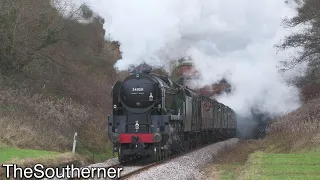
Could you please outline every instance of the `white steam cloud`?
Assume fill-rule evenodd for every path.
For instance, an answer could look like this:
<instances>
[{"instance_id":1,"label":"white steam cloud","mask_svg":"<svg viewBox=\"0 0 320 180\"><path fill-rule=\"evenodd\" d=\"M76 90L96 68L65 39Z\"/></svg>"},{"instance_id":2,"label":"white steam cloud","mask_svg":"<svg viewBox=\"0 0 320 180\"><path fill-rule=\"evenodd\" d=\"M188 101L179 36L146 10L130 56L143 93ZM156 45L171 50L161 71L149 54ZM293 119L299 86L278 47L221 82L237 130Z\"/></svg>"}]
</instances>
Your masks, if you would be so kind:
<instances>
[{"instance_id":1,"label":"white steam cloud","mask_svg":"<svg viewBox=\"0 0 320 180\"><path fill-rule=\"evenodd\" d=\"M187 55L191 56L194 60L203 77L202 84L210 84L216 82L224 76L233 88L232 93L221 95L218 100L228 105L242 116L250 116L252 107L271 116L285 113L296 109L299 105L299 93L298 89L288 87L283 78L279 73L277 68L279 61L289 57L285 53L277 54L274 46L286 33L280 25L283 17L293 15L292 9L286 5L283 0L151 0L86 0L85 3L106 20L105 29L112 39L121 42L120 49L123 57L114 66L119 70L126 70L131 65L138 65L143 62L153 66L160 66L168 68L170 62ZM75 0L78 4L83 3Z\"/></svg>"}]
</instances>

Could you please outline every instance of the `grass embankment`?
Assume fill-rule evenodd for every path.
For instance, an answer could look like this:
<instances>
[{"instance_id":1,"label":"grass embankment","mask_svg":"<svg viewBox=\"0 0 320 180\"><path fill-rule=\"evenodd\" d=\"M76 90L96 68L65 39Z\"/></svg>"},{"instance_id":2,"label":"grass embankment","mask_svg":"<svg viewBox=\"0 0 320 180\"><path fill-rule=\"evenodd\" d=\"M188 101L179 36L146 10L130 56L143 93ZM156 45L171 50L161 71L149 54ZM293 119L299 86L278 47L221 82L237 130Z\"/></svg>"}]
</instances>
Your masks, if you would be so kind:
<instances>
[{"instance_id":1,"label":"grass embankment","mask_svg":"<svg viewBox=\"0 0 320 180\"><path fill-rule=\"evenodd\" d=\"M303 151L299 152L283 153L276 153L268 152L266 147L261 142L255 141L257 142L249 142L252 144L249 145L245 143L239 145L238 150L234 150L230 152L226 155L220 158L220 162L210 167L211 168L215 168L218 172L220 179L225 180L244 179L242 180L257 179L304 179L308 179L312 180L315 179L319 179L320 175L320 151L312 150ZM230 156L228 158L225 156Z\"/></svg>"},{"instance_id":2,"label":"grass embankment","mask_svg":"<svg viewBox=\"0 0 320 180\"><path fill-rule=\"evenodd\" d=\"M291 180L297 179L314 180L320 178L320 152L297 153L285 154L273 154L261 152L256 152L251 154L246 165L243 177L243 179L260 179L264 180L268 179Z\"/></svg>"},{"instance_id":3,"label":"grass embankment","mask_svg":"<svg viewBox=\"0 0 320 180\"><path fill-rule=\"evenodd\" d=\"M49 151L44 151L27 149L23 149L6 147L0 147L0 164L9 161L17 159L31 158L48 157L56 156L61 153Z\"/></svg>"},{"instance_id":4,"label":"grass embankment","mask_svg":"<svg viewBox=\"0 0 320 180\"><path fill-rule=\"evenodd\" d=\"M15 164L19 167L31 167L35 165L36 164L41 164L45 167L60 167L68 165L73 164L76 166L81 166L86 165L90 162L85 157L77 154L67 153L63 153L47 151L32 150L28 149L8 148L0 148L0 164ZM0 179L5 177L5 169L1 167L0 170Z\"/></svg>"},{"instance_id":5,"label":"grass embankment","mask_svg":"<svg viewBox=\"0 0 320 180\"><path fill-rule=\"evenodd\" d=\"M82 166L87 165L93 162L102 161L111 157L111 150L106 153L95 153L83 151L79 153L73 154L70 152L65 153L50 151L37 150L29 149L24 149L8 147L7 145L0 144L0 164L15 164L20 167L31 167L36 164L41 164L46 167L59 167L72 164L76 166ZM5 170L0 165L0 179L4 176Z\"/></svg>"},{"instance_id":6,"label":"grass embankment","mask_svg":"<svg viewBox=\"0 0 320 180\"><path fill-rule=\"evenodd\" d=\"M206 168L216 170L219 178L224 180L239 179L247 180L248 179L320 179L320 98L308 102L295 111L279 118L274 121L268 129L267 136L261 140L243 141L238 144L237 147L219 158L216 163Z\"/></svg>"},{"instance_id":7,"label":"grass embankment","mask_svg":"<svg viewBox=\"0 0 320 180\"><path fill-rule=\"evenodd\" d=\"M15 90L5 83L11 80L0 75L0 149L2 144L14 148L6 150L13 150L12 155L20 157L20 151L14 151L16 147L23 149L36 149L44 152L51 151L62 153L72 151L72 146L74 133L78 132L78 140L76 152L96 162L105 160L111 157L111 149L105 129L106 127L106 118L101 111L90 106L81 104L66 98L59 98L49 94L44 95L38 94L32 94L25 90L21 89ZM25 157L34 157L29 155L27 152Z\"/></svg>"}]
</instances>

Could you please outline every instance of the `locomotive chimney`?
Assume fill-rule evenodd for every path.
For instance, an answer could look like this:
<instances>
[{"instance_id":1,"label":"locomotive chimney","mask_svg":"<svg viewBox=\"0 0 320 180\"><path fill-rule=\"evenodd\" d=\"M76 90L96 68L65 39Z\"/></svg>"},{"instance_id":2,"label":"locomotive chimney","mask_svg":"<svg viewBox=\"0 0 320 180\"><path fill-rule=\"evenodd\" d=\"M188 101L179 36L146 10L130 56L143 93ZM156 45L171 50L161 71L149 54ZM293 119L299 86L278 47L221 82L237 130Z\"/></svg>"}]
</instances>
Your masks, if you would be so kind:
<instances>
[{"instance_id":1,"label":"locomotive chimney","mask_svg":"<svg viewBox=\"0 0 320 180\"><path fill-rule=\"evenodd\" d=\"M131 74L139 73L150 74L151 70L152 72L152 67L145 63L144 63L140 64L140 65L136 67L132 67L132 69L130 73Z\"/></svg>"},{"instance_id":2,"label":"locomotive chimney","mask_svg":"<svg viewBox=\"0 0 320 180\"><path fill-rule=\"evenodd\" d=\"M186 57L184 58L179 61L180 63L180 71L181 75L185 76L186 77L190 77L195 75L199 73L198 72L194 66L193 62L190 57Z\"/></svg>"},{"instance_id":3,"label":"locomotive chimney","mask_svg":"<svg viewBox=\"0 0 320 180\"><path fill-rule=\"evenodd\" d=\"M194 88L196 87L192 87L196 85L192 81L199 79L200 76L199 73L195 67L193 62L191 58L190 57L186 57L180 60L179 59L180 67L180 80L183 85Z\"/></svg>"},{"instance_id":4,"label":"locomotive chimney","mask_svg":"<svg viewBox=\"0 0 320 180\"><path fill-rule=\"evenodd\" d=\"M231 87L229 83L224 79L217 83L200 88L200 84L197 84L197 80L200 79L200 75L199 71L195 68L193 61L190 57L186 57L180 60L179 59L180 67L180 73L179 71L180 77L180 83L185 86L187 86L193 89L203 96L211 97L215 95L220 94L223 92L225 92L229 93Z\"/></svg>"}]
</instances>

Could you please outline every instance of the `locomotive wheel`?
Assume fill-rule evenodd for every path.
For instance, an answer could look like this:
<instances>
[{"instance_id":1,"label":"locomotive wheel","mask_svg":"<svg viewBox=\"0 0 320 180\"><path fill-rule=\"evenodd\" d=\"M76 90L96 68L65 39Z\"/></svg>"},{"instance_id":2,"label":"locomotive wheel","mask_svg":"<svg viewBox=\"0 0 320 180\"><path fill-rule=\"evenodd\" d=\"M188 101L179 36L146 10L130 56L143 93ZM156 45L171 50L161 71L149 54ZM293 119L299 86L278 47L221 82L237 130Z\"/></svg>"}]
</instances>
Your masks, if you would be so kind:
<instances>
[{"instance_id":1,"label":"locomotive wheel","mask_svg":"<svg viewBox=\"0 0 320 180\"><path fill-rule=\"evenodd\" d=\"M163 159L163 151L161 150L161 146L159 143L158 148L158 156L159 154L158 161L164 160Z\"/></svg>"},{"instance_id":2,"label":"locomotive wheel","mask_svg":"<svg viewBox=\"0 0 320 180\"><path fill-rule=\"evenodd\" d=\"M122 149L122 145L120 144L118 148L118 161L121 162L123 161Z\"/></svg>"},{"instance_id":3,"label":"locomotive wheel","mask_svg":"<svg viewBox=\"0 0 320 180\"><path fill-rule=\"evenodd\" d=\"M169 158L168 157L168 150L164 150L163 153L164 154L163 157L165 159Z\"/></svg>"},{"instance_id":4,"label":"locomotive wheel","mask_svg":"<svg viewBox=\"0 0 320 180\"><path fill-rule=\"evenodd\" d=\"M153 150L153 159L155 162L160 161L161 154L160 150L159 145L156 145L155 143Z\"/></svg>"},{"instance_id":5,"label":"locomotive wheel","mask_svg":"<svg viewBox=\"0 0 320 180\"><path fill-rule=\"evenodd\" d=\"M164 152L165 154L164 150L161 150L160 155L160 160L163 160L165 156L163 155L165 155Z\"/></svg>"},{"instance_id":6,"label":"locomotive wheel","mask_svg":"<svg viewBox=\"0 0 320 180\"><path fill-rule=\"evenodd\" d=\"M168 157L168 150L166 150L168 149L164 150L164 158L167 159Z\"/></svg>"},{"instance_id":7,"label":"locomotive wheel","mask_svg":"<svg viewBox=\"0 0 320 180\"><path fill-rule=\"evenodd\" d=\"M196 148L197 146L197 141L194 139L192 143L192 148Z\"/></svg>"},{"instance_id":8,"label":"locomotive wheel","mask_svg":"<svg viewBox=\"0 0 320 180\"><path fill-rule=\"evenodd\" d=\"M157 153L157 148L155 145L153 148L153 153L152 158L153 156L153 161L157 161L157 155L158 151Z\"/></svg>"}]
</instances>

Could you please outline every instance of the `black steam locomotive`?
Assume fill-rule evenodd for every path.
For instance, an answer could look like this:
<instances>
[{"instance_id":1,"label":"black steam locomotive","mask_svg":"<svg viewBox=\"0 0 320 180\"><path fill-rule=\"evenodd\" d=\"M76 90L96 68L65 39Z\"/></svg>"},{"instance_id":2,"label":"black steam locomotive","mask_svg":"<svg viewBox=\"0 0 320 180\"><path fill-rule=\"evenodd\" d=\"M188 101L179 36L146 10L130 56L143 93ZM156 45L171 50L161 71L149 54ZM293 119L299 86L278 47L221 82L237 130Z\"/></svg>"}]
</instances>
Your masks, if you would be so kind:
<instances>
[{"instance_id":1,"label":"black steam locomotive","mask_svg":"<svg viewBox=\"0 0 320 180\"><path fill-rule=\"evenodd\" d=\"M236 116L233 110L227 106L222 104L215 100L200 95L191 89L182 86L165 76L151 74L149 70L141 72L134 72L122 82L119 81L114 85L112 94L113 102L113 113L108 118L108 136L114 146L113 151L118 153L119 163L133 156L151 156L155 162L172 155L195 147L200 144L206 144L231 138L236 136Z\"/></svg>"}]
</instances>

